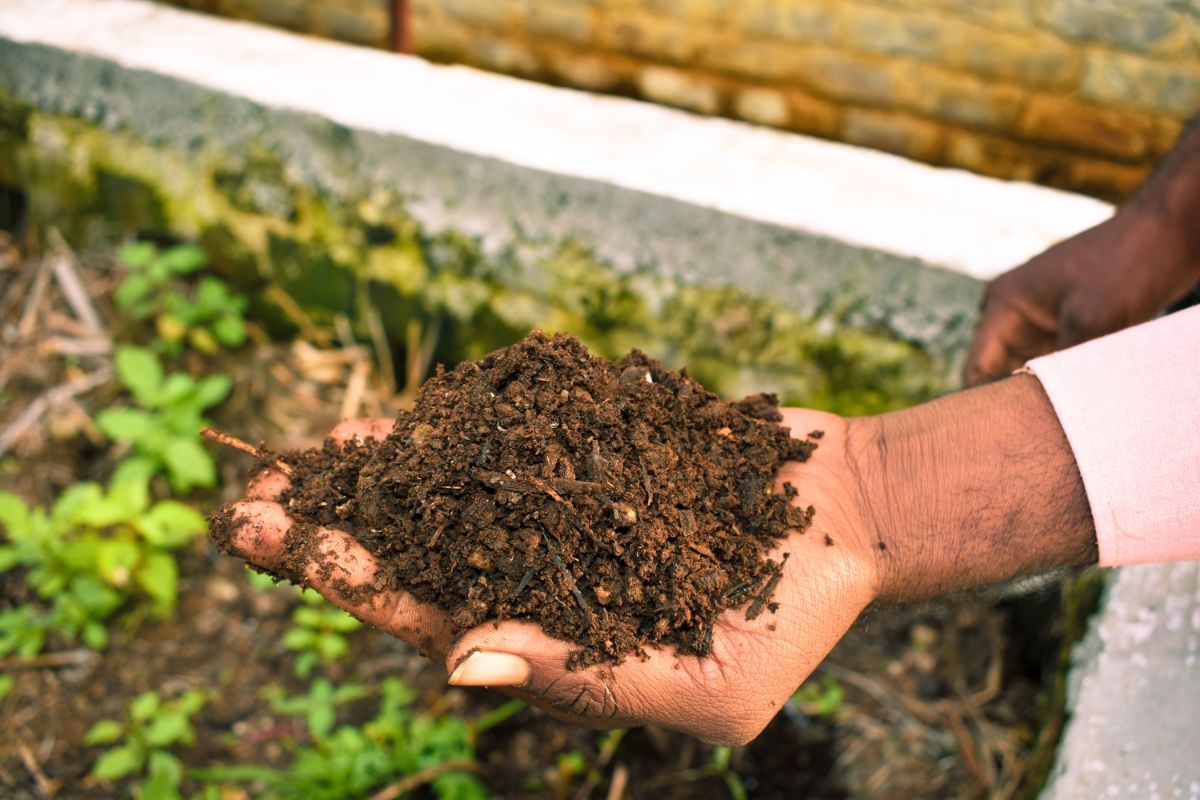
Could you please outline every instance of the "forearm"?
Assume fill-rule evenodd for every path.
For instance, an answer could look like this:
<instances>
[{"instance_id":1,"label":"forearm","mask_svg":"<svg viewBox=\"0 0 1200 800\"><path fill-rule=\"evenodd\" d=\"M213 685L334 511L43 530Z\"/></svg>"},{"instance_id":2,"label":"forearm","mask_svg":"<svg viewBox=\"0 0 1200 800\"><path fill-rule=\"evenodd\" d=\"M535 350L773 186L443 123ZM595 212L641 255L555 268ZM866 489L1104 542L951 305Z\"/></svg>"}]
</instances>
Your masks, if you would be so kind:
<instances>
[{"instance_id":1,"label":"forearm","mask_svg":"<svg viewBox=\"0 0 1200 800\"><path fill-rule=\"evenodd\" d=\"M1097 555L1095 534L1085 490L1070 447L1053 408L1035 377L1020 375L991 385L957 394L905 411L851 421L847 455L859 478L860 503L873 523L881 578L880 597L898 599L930 596L998 582L1020 575L1062 566L1095 563Z\"/></svg>"},{"instance_id":2,"label":"forearm","mask_svg":"<svg viewBox=\"0 0 1200 800\"><path fill-rule=\"evenodd\" d=\"M1200 279L1200 115L1187 125L1172 151L1165 156L1146 183L1122 211L1144 215L1158 221L1179 238L1188 254L1188 260L1195 279Z\"/></svg>"}]
</instances>

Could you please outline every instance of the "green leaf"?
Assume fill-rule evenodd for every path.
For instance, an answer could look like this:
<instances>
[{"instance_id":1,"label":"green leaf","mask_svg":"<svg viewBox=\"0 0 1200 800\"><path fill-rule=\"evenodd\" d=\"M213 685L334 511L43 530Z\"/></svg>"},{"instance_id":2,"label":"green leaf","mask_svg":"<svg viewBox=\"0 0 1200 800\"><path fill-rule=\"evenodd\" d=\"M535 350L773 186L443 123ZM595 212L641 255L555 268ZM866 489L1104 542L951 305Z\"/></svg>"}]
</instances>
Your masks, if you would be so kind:
<instances>
[{"instance_id":1,"label":"green leaf","mask_svg":"<svg viewBox=\"0 0 1200 800\"><path fill-rule=\"evenodd\" d=\"M362 622L348 613L344 612L329 615L326 620L328 627L335 631L342 633L348 633L357 630L362 627Z\"/></svg>"},{"instance_id":2,"label":"green leaf","mask_svg":"<svg viewBox=\"0 0 1200 800\"><path fill-rule=\"evenodd\" d=\"M154 428L154 420L145 410L131 408L109 408L101 411L96 415L95 422L104 434L111 440L120 442L124 441L137 442Z\"/></svg>"},{"instance_id":3,"label":"green leaf","mask_svg":"<svg viewBox=\"0 0 1200 800\"><path fill-rule=\"evenodd\" d=\"M160 263L171 272L178 275L188 274L204 267L207 262L205 251L196 245L188 244L181 244L173 247L165 251L160 258Z\"/></svg>"},{"instance_id":4,"label":"green leaf","mask_svg":"<svg viewBox=\"0 0 1200 800\"><path fill-rule=\"evenodd\" d=\"M318 635L315 631L305 628L290 628L284 634L281 640L286 649L293 650L302 650L311 647L314 643Z\"/></svg>"},{"instance_id":5,"label":"green leaf","mask_svg":"<svg viewBox=\"0 0 1200 800\"><path fill-rule=\"evenodd\" d=\"M294 662L293 669L295 675L301 678L307 678L318 663L317 654L311 651L306 651L299 655Z\"/></svg>"},{"instance_id":6,"label":"green leaf","mask_svg":"<svg viewBox=\"0 0 1200 800\"><path fill-rule=\"evenodd\" d=\"M31 510L21 497L11 492L0 492L0 528L11 540L16 541L24 536L31 526Z\"/></svg>"},{"instance_id":7,"label":"green leaf","mask_svg":"<svg viewBox=\"0 0 1200 800\"><path fill-rule=\"evenodd\" d=\"M148 691L140 694L130 703L128 710L129 716L131 720L140 722L148 719L160 708L160 698L158 693L154 691Z\"/></svg>"},{"instance_id":8,"label":"green leaf","mask_svg":"<svg viewBox=\"0 0 1200 800\"><path fill-rule=\"evenodd\" d=\"M15 682L15 676L8 674L0 674L0 701L2 701L12 689Z\"/></svg>"},{"instance_id":9,"label":"green leaf","mask_svg":"<svg viewBox=\"0 0 1200 800\"><path fill-rule=\"evenodd\" d=\"M141 405L150 408L157 407L160 390L163 380L163 370L158 358L148 349L130 346L120 346L115 351L114 362L119 379Z\"/></svg>"},{"instance_id":10,"label":"green leaf","mask_svg":"<svg viewBox=\"0 0 1200 800\"><path fill-rule=\"evenodd\" d=\"M91 773L94 777L104 780L113 781L118 780L140 769L143 762L143 753L132 745L125 745L105 752L96 762Z\"/></svg>"},{"instance_id":11,"label":"green leaf","mask_svg":"<svg viewBox=\"0 0 1200 800\"><path fill-rule=\"evenodd\" d=\"M140 559L141 553L136 543L126 538L106 539L100 543L96 552L96 569L100 576L109 584L120 587L127 586L135 568Z\"/></svg>"},{"instance_id":12,"label":"green leaf","mask_svg":"<svg viewBox=\"0 0 1200 800\"><path fill-rule=\"evenodd\" d=\"M172 500L166 500L157 503L137 521L136 526L138 530L147 541L157 546L173 549L184 545L206 529L205 519L196 510L181 502Z\"/></svg>"},{"instance_id":13,"label":"green leaf","mask_svg":"<svg viewBox=\"0 0 1200 800\"><path fill-rule=\"evenodd\" d=\"M221 344L230 348L237 348L246 341L246 329L244 321L240 315L228 314L220 317L211 324L212 333Z\"/></svg>"},{"instance_id":14,"label":"green leaf","mask_svg":"<svg viewBox=\"0 0 1200 800\"><path fill-rule=\"evenodd\" d=\"M100 744L108 744L117 741L124 732L124 726L119 722L112 719L99 721L89 729L85 736L84 743L89 746Z\"/></svg>"},{"instance_id":15,"label":"green leaf","mask_svg":"<svg viewBox=\"0 0 1200 800\"><path fill-rule=\"evenodd\" d=\"M57 498L52 510L53 519L60 525L71 525L77 523L82 515L90 508L103 501L103 490L98 483L91 482L84 482L74 484L66 488Z\"/></svg>"},{"instance_id":16,"label":"green leaf","mask_svg":"<svg viewBox=\"0 0 1200 800\"><path fill-rule=\"evenodd\" d=\"M119 308L129 310L135 306L140 306L152 290L153 284L145 274L134 273L127 276L114 293L114 299Z\"/></svg>"},{"instance_id":17,"label":"green leaf","mask_svg":"<svg viewBox=\"0 0 1200 800\"><path fill-rule=\"evenodd\" d=\"M23 558L21 549L14 546L0 545L0 574L7 572L22 562Z\"/></svg>"},{"instance_id":18,"label":"green leaf","mask_svg":"<svg viewBox=\"0 0 1200 800\"><path fill-rule=\"evenodd\" d=\"M203 379L197 388L194 400L195 406L202 410L216 405L225 399L232 387L232 381L227 375L216 375Z\"/></svg>"},{"instance_id":19,"label":"green leaf","mask_svg":"<svg viewBox=\"0 0 1200 800\"><path fill-rule=\"evenodd\" d=\"M182 694L175 704L178 708L190 717L201 709L206 701L206 696L204 691L199 689L192 689Z\"/></svg>"},{"instance_id":20,"label":"green leaf","mask_svg":"<svg viewBox=\"0 0 1200 800\"><path fill-rule=\"evenodd\" d=\"M148 777L141 785L141 797L145 800L176 800L181 797L179 790L183 777L183 768L176 756L164 751L155 751L150 754L148 766Z\"/></svg>"},{"instance_id":21,"label":"green leaf","mask_svg":"<svg viewBox=\"0 0 1200 800\"><path fill-rule=\"evenodd\" d=\"M84 626L82 634L85 645L90 649L96 651L101 651L106 648L108 641L108 633L106 627L99 622L93 621Z\"/></svg>"},{"instance_id":22,"label":"green leaf","mask_svg":"<svg viewBox=\"0 0 1200 800\"><path fill-rule=\"evenodd\" d=\"M154 261L157 255L157 249L151 242L132 242L122 247L118 252L118 260L126 266L134 270L145 268Z\"/></svg>"},{"instance_id":23,"label":"green leaf","mask_svg":"<svg viewBox=\"0 0 1200 800\"><path fill-rule=\"evenodd\" d=\"M104 619L116 609L122 601L122 597L120 593L105 585L92 574L85 574L75 577L70 583L70 594L78 603L81 609L85 611L92 618Z\"/></svg>"},{"instance_id":24,"label":"green leaf","mask_svg":"<svg viewBox=\"0 0 1200 800\"><path fill-rule=\"evenodd\" d=\"M157 748L162 748L178 742L187 742L194 738L194 732L186 715L177 710L163 711L157 714L143 731L144 740L151 746Z\"/></svg>"},{"instance_id":25,"label":"green leaf","mask_svg":"<svg viewBox=\"0 0 1200 800\"><path fill-rule=\"evenodd\" d=\"M137 582L149 596L153 599L160 610L166 612L173 608L176 600L178 579L178 570L175 560L170 554L163 552L154 552L147 555L146 560L136 573Z\"/></svg>"},{"instance_id":26,"label":"green leaf","mask_svg":"<svg viewBox=\"0 0 1200 800\"><path fill-rule=\"evenodd\" d=\"M194 395L198 387L197 381L185 372L176 372L167 376L162 385L159 395L158 403L160 408L168 408L178 404Z\"/></svg>"},{"instance_id":27,"label":"green leaf","mask_svg":"<svg viewBox=\"0 0 1200 800\"><path fill-rule=\"evenodd\" d=\"M297 607L293 614L293 623L310 628L317 628L321 627L324 617L321 611L316 608L305 606Z\"/></svg>"},{"instance_id":28,"label":"green leaf","mask_svg":"<svg viewBox=\"0 0 1200 800\"><path fill-rule=\"evenodd\" d=\"M171 485L176 491L185 492L194 487L212 487L216 481L215 465L211 457L196 438L177 437L170 440L164 451L163 456L168 469Z\"/></svg>"},{"instance_id":29,"label":"green leaf","mask_svg":"<svg viewBox=\"0 0 1200 800\"><path fill-rule=\"evenodd\" d=\"M322 659L326 662L334 661L344 656L349 651L349 645L347 640L343 637L337 634L324 634L319 637L317 641L317 649Z\"/></svg>"}]
</instances>

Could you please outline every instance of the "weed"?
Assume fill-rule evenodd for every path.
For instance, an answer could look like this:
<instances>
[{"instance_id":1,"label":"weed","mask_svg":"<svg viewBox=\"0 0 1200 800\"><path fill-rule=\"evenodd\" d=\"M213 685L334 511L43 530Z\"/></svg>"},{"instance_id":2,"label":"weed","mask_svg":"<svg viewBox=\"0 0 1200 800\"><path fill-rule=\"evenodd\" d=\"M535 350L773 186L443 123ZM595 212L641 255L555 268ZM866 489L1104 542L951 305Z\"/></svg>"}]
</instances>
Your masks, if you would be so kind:
<instances>
[{"instance_id":1,"label":"weed","mask_svg":"<svg viewBox=\"0 0 1200 800\"><path fill-rule=\"evenodd\" d=\"M306 744L291 743L293 761L283 769L254 765L217 767L196 772L198 776L215 783L253 783L257 789L255 796L275 800L326 800L363 797L385 785L425 775L435 795L443 800L476 800L487 796L485 789L468 770L474 761L473 731L469 723L454 716L419 716L410 708L415 694L401 681L391 677L380 684L378 709L374 718L360 726L336 725L337 707L365 696L368 690L356 684L335 687L325 679L314 680L306 696L288 698L275 694L271 703L278 713L305 717L308 736Z\"/></svg>"},{"instance_id":2,"label":"weed","mask_svg":"<svg viewBox=\"0 0 1200 800\"><path fill-rule=\"evenodd\" d=\"M97 414L96 423L113 441L130 443L138 456L148 461L156 471L164 471L174 491L184 493L196 487L211 487L217 482L214 460L200 443L199 433L208 423L202 412L222 401L231 389L232 381L227 375L216 375L198 380L185 373L165 374L158 357L148 349L122 345L115 351L114 362L118 378L133 397L138 407L108 408Z\"/></svg>"},{"instance_id":3,"label":"weed","mask_svg":"<svg viewBox=\"0 0 1200 800\"><path fill-rule=\"evenodd\" d=\"M802 685L789 701L791 705L810 717L836 717L841 711L844 698L844 689L834 676L826 674L820 678L811 680Z\"/></svg>"},{"instance_id":4,"label":"weed","mask_svg":"<svg viewBox=\"0 0 1200 800\"><path fill-rule=\"evenodd\" d=\"M361 622L346 612L329 603L320 594L305 588L299 593L303 603L292 613L293 626L283 635L283 642L286 648L299 653L293 665L295 674L300 677L307 677L318 662L327 665L343 657L349 651L349 643L345 634L361 628Z\"/></svg>"},{"instance_id":5,"label":"weed","mask_svg":"<svg viewBox=\"0 0 1200 800\"><path fill-rule=\"evenodd\" d=\"M105 622L129 597L143 595L152 612L165 616L175 608L178 569L172 553L206 529L203 517L190 507L173 499L152 503L149 490L150 470L145 461L130 459L118 465L106 489L94 481L75 484L62 493L49 511L29 506L16 494L0 493L0 524L8 540L0 543L0 573L23 568L26 583L49 608L25 604L0 612L0 655L16 653L27 658L42 650L48 630L56 630L72 640L79 635L90 648L101 649L108 643Z\"/></svg>"},{"instance_id":6,"label":"weed","mask_svg":"<svg viewBox=\"0 0 1200 800\"><path fill-rule=\"evenodd\" d=\"M140 797L157 800L170 800L181 797L179 789L183 778L183 768L178 758L169 751L177 745L191 744L196 739L191 719L205 703L205 694L199 690L190 690L174 701L163 702L158 692L148 691L139 695L129 704L126 721L103 720L92 726L85 736L85 745L117 745L105 751L94 764L91 775L101 780L114 781L133 775L139 775Z\"/></svg>"},{"instance_id":7,"label":"weed","mask_svg":"<svg viewBox=\"0 0 1200 800\"><path fill-rule=\"evenodd\" d=\"M135 242L122 248L117 256L130 272L115 291L114 298L118 306L140 321L153 317L157 335L156 344L165 354L178 354L185 342L197 351L208 354L216 353L222 346L233 348L240 346L246 339L244 316L247 305L246 297L230 291L228 284L214 276L203 277L193 288L182 279L206 266L206 257L203 250L193 245L179 245L161 252L149 242Z\"/></svg>"}]
</instances>

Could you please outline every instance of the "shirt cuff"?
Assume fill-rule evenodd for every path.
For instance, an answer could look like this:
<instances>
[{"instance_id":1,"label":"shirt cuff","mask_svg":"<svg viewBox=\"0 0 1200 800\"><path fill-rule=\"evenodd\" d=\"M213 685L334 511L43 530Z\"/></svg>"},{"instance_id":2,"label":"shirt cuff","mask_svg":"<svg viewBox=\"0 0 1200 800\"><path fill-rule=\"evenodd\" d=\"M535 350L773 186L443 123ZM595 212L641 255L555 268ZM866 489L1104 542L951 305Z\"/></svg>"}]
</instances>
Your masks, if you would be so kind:
<instances>
[{"instance_id":1,"label":"shirt cuff","mask_svg":"<svg viewBox=\"0 0 1200 800\"><path fill-rule=\"evenodd\" d=\"M1200 559L1200 307L1188 309L1057 353L1032 360L1025 366L1039 379L1054 408L1074 454L1094 518L1101 566L1116 566L1137 563Z\"/></svg>"}]
</instances>

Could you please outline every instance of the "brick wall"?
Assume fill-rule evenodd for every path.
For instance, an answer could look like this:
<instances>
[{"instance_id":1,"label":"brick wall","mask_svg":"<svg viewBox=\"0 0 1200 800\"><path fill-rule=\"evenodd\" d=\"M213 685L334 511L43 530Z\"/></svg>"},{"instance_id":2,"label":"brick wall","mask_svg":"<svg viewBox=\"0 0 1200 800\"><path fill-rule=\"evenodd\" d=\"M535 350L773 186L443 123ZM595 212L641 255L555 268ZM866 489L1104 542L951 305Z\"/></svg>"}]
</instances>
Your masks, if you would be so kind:
<instances>
[{"instance_id":1,"label":"brick wall","mask_svg":"<svg viewBox=\"0 0 1200 800\"><path fill-rule=\"evenodd\" d=\"M936 164L956 166L999 177L1031 180L1116 199L1129 195L1173 142L1185 120L1200 111L1200 0L640 0L413 0L413 37L418 54L550 82L641 97L706 114L716 114L877 148ZM177 4L376 46L387 45L388 0L174 0Z\"/></svg>"}]
</instances>

